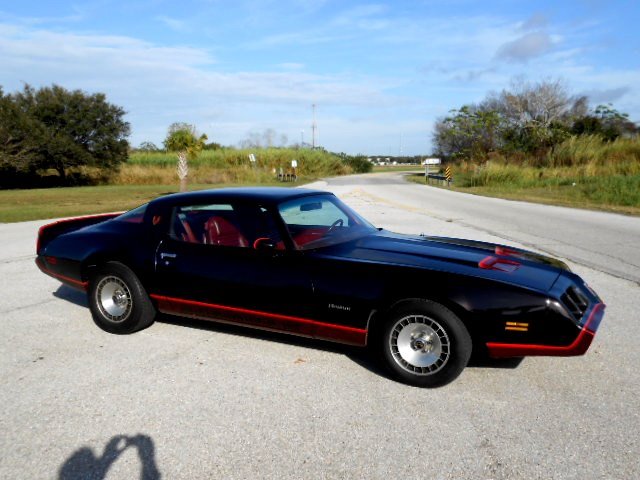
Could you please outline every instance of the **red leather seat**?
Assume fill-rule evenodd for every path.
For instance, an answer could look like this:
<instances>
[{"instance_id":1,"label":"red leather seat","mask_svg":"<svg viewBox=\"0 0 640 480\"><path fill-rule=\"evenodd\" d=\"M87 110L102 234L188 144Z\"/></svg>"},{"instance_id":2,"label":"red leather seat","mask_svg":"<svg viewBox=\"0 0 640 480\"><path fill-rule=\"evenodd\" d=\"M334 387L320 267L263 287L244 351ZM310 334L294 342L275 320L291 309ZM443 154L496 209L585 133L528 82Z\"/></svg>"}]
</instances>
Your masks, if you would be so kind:
<instances>
[{"instance_id":1,"label":"red leather seat","mask_svg":"<svg viewBox=\"0 0 640 480\"><path fill-rule=\"evenodd\" d=\"M205 243L215 245L241 247L247 247L248 243L243 234L230 222L223 217L213 216L208 219L204 225L205 235Z\"/></svg>"}]
</instances>

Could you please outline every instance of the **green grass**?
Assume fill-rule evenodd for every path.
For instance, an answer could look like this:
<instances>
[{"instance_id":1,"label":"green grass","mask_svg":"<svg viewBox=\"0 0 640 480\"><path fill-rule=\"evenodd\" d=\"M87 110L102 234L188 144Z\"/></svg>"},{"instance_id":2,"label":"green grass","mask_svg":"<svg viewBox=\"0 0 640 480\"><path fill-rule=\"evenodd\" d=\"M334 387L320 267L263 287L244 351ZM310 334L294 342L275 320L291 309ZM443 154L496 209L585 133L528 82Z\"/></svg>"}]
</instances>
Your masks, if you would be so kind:
<instances>
[{"instance_id":1,"label":"green grass","mask_svg":"<svg viewBox=\"0 0 640 480\"><path fill-rule=\"evenodd\" d=\"M435 185L440 187L462 192L507 199L528 201L538 203L607 211L635 215L640 215L640 175L629 176L619 175L596 177L562 177L542 178L537 180L527 179L528 174L522 173L523 178L515 179L507 173L500 180L481 185L475 184L469 180L469 176L464 174L456 174L454 169L454 182L450 187ZM408 180L424 185L424 175L409 175Z\"/></svg>"},{"instance_id":2,"label":"green grass","mask_svg":"<svg viewBox=\"0 0 640 480\"><path fill-rule=\"evenodd\" d=\"M571 137L552 149L543 160L523 157L510 158L495 153L487 163L463 162L452 166L455 183L448 188L464 192L496 197L591 209L596 209L636 215L640 215L640 137L630 138L620 138L612 142L607 142L596 136ZM424 175L415 175L408 179L424 185Z\"/></svg>"},{"instance_id":3,"label":"green grass","mask_svg":"<svg viewBox=\"0 0 640 480\"><path fill-rule=\"evenodd\" d=\"M128 210L159 196L177 192L177 185L108 185L104 186L76 187L0 191L0 222L13 222L62 217ZM189 190L198 190L208 188L234 186L229 184L221 185L210 185L194 184L189 186ZM288 186L297 185L292 183L280 183L280 185Z\"/></svg>"},{"instance_id":4,"label":"green grass","mask_svg":"<svg viewBox=\"0 0 640 480\"><path fill-rule=\"evenodd\" d=\"M109 185L61 188L16 190L0 190L0 222L13 222L126 210L134 207L160 195L177 191L176 155L160 152L150 153L136 152L131 154L129 161L110 177ZM352 171L338 156L322 150L272 148L247 150L225 149L201 152L198 158L189 161L189 189L198 189L248 185L274 186L292 186L312 181L320 177L346 174ZM297 160L298 183L279 182L275 176L280 169L285 173L292 172L291 163L293 159ZM89 177L103 174L86 169L82 172ZM253 165L249 161L249 153L253 153L257 161ZM95 183L101 182L96 176Z\"/></svg>"},{"instance_id":5,"label":"green grass","mask_svg":"<svg viewBox=\"0 0 640 480\"><path fill-rule=\"evenodd\" d=\"M291 168L291 161L295 159L298 163L297 172L299 176L316 177L349 173L350 170L337 155L321 150L284 148L242 149L223 148L218 150L206 150L201 152L196 159L189 161L191 167L226 170L236 168L254 168L271 174L273 170L282 168L286 171ZM172 153L160 152L132 152L127 163L133 165L176 168L176 155ZM249 154L254 154L256 159L255 166L250 165Z\"/></svg>"}]
</instances>

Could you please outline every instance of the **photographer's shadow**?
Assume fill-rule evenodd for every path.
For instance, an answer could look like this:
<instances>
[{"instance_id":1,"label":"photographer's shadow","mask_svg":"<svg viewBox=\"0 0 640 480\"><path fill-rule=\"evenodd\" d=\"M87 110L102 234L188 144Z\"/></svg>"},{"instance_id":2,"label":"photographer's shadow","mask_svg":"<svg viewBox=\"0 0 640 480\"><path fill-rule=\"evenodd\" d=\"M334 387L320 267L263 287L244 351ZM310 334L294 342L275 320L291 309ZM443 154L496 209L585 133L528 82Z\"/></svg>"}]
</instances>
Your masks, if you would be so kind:
<instances>
[{"instance_id":1,"label":"photographer's shadow","mask_svg":"<svg viewBox=\"0 0 640 480\"><path fill-rule=\"evenodd\" d=\"M59 471L59 480L100 480L105 479L110 468L127 449L131 447L135 448L141 463L140 480L159 480L161 476L155 461L155 446L150 436L139 434L134 436L120 435L115 436L108 441L101 456L96 456L91 448L83 447L77 450L64 462Z\"/></svg>"}]
</instances>

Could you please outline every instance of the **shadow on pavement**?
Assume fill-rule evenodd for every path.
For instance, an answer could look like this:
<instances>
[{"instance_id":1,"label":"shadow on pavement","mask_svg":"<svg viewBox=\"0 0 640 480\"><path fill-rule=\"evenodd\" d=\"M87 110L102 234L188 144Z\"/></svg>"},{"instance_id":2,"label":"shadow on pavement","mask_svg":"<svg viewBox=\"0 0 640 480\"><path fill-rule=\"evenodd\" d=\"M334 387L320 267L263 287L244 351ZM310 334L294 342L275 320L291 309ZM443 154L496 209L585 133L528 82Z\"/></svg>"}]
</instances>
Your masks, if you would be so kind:
<instances>
[{"instance_id":1,"label":"shadow on pavement","mask_svg":"<svg viewBox=\"0 0 640 480\"><path fill-rule=\"evenodd\" d=\"M54 297L65 300L76 305L88 308L87 294L85 293L62 284L58 288L53 294Z\"/></svg>"},{"instance_id":2,"label":"shadow on pavement","mask_svg":"<svg viewBox=\"0 0 640 480\"><path fill-rule=\"evenodd\" d=\"M371 349L356 347L314 339L267 331L236 325L158 314L156 321L184 327L224 333L239 336L254 338L342 354L362 367L382 377L390 378L389 374ZM468 366L469 368L485 368L516 369L522 361L522 358L492 359L483 354L473 355ZM86 293L62 285L52 294L57 298L65 300L82 307L88 308Z\"/></svg>"},{"instance_id":3,"label":"shadow on pavement","mask_svg":"<svg viewBox=\"0 0 640 480\"><path fill-rule=\"evenodd\" d=\"M273 332L235 325L214 322L159 314L157 320L163 323L221 333L258 339L331 352L344 355L355 363L375 374L388 379L392 378L372 348L357 347L320 340ZM472 356L467 368L516 369L524 358L492 359L482 354Z\"/></svg>"},{"instance_id":4,"label":"shadow on pavement","mask_svg":"<svg viewBox=\"0 0 640 480\"><path fill-rule=\"evenodd\" d=\"M96 456L90 447L83 447L77 450L64 462L59 471L58 480L100 480L105 479L110 468L128 448L135 448L141 463L140 480L159 480L161 476L155 461L155 448L151 437L141 434L135 436L117 435L110 439L106 445L102 455Z\"/></svg>"},{"instance_id":5,"label":"shadow on pavement","mask_svg":"<svg viewBox=\"0 0 640 480\"><path fill-rule=\"evenodd\" d=\"M521 357L513 358L505 358L495 359L485 356L472 356L468 365L469 368L484 368L507 369L514 369L518 367L522 362L525 359Z\"/></svg>"}]
</instances>

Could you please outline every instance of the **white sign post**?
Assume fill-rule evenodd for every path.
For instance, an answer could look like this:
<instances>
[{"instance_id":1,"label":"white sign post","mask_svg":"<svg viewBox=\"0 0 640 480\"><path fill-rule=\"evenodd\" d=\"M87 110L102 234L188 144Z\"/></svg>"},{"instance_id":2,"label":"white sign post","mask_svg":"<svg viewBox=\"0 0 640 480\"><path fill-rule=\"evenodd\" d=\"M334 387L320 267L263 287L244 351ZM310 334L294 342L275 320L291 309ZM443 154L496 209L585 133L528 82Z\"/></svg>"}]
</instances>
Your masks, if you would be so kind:
<instances>
[{"instance_id":1,"label":"white sign post","mask_svg":"<svg viewBox=\"0 0 640 480\"><path fill-rule=\"evenodd\" d=\"M296 181L297 181L297 173L296 171L298 164L296 159L292 159L291 164L291 165L293 169L293 180Z\"/></svg>"},{"instance_id":2,"label":"white sign post","mask_svg":"<svg viewBox=\"0 0 640 480\"><path fill-rule=\"evenodd\" d=\"M256 160L256 158L254 154L252 153L250 154L249 155L249 159L251 163L255 164Z\"/></svg>"},{"instance_id":3,"label":"white sign post","mask_svg":"<svg viewBox=\"0 0 640 480\"><path fill-rule=\"evenodd\" d=\"M429 165L439 165L442 161L438 158L428 158L423 161L423 165L425 165L425 183L428 183L429 173Z\"/></svg>"}]
</instances>

